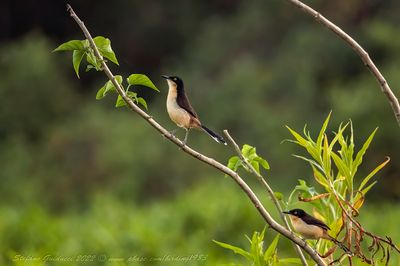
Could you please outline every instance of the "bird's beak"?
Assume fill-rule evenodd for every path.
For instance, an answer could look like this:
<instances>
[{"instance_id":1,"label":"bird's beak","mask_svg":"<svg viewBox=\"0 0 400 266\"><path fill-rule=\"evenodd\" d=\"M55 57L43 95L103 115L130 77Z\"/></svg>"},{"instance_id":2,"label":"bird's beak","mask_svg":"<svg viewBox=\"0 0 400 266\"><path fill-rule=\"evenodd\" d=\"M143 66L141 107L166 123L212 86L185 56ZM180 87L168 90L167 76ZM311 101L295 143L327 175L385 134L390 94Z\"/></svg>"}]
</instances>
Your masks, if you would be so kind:
<instances>
[{"instance_id":1,"label":"bird's beak","mask_svg":"<svg viewBox=\"0 0 400 266\"><path fill-rule=\"evenodd\" d=\"M165 75L160 76L168 80L169 78L170 80L170 77Z\"/></svg>"},{"instance_id":2,"label":"bird's beak","mask_svg":"<svg viewBox=\"0 0 400 266\"><path fill-rule=\"evenodd\" d=\"M284 214L290 214L290 212L288 211L283 211Z\"/></svg>"}]
</instances>

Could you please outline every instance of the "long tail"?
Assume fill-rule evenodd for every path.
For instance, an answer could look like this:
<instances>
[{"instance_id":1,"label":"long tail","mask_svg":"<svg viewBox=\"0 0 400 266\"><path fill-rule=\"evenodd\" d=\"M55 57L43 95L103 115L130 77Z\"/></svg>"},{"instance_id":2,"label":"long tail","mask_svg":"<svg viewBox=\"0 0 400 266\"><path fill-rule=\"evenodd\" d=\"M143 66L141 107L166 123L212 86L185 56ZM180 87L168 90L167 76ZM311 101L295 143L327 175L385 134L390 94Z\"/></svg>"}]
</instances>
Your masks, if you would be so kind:
<instances>
[{"instance_id":1,"label":"long tail","mask_svg":"<svg viewBox=\"0 0 400 266\"><path fill-rule=\"evenodd\" d=\"M217 142L222 144L227 145L226 141L219 135L206 127L207 126L201 125L201 127L204 131L205 132Z\"/></svg>"},{"instance_id":2,"label":"long tail","mask_svg":"<svg viewBox=\"0 0 400 266\"><path fill-rule=\"evenodd\" d=\"M355 254L352 252L351 251L349 248L344 245L344 244L333 237L329 236L329 240L331 240L333 242L345 252L348 254L352 256L353 255Z\"/></svg>"}]
</instances>

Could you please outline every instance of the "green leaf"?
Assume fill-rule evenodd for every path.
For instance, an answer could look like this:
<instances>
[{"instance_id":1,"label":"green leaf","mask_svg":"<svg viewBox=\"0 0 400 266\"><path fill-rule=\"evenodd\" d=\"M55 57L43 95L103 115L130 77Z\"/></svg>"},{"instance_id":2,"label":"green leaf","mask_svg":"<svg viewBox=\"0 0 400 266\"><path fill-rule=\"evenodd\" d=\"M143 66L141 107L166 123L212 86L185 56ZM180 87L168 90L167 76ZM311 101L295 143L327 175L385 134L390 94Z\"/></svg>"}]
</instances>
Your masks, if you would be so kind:
<instances>
[{"instance_id":1,"label":"green leaf","mask_svg":"<svg viewBox=\"0 0 400 266\"><path fill-rule=\"evenodd\" d=\"M253 259L252 255L248 252L238 247L228 244L214 240L212 241L222 247L230 250L237 254L238 254L244 257L250 261L253 261Z\"/></svg>"},{"instance_id":2,"label":"green leaf","mask_svg":"<svg viewBox=\"0 0 400 266\"><path fill-rule=\"evenodd\" d=\"M264 229L261 234L257 232L254 232L251 241L251 252L255 265L259 265L261 264L260 257L262 257L263 251L263 241L265 229Z\"/></svg>"},{"instance_id":3,"label":"green leaf","mask_svg":"<svg viewBox=\"0 0 400 266\"><path fill-rule=\"evenodd\" d=\"M118 96L115 107L119 107L126 106L127 104L124 100L121 95L118 95ZM137 94L134 92L129 91L125 94L130 98L132 99L137 103L138 101Z\"/></svg>"},{"instance_id":4,"label":"green leaf","mask_svg":"<svg viewBox=\"0 0 400 266\"><path fill-rule=\"evenodd\" d=\"M137 100L137 102L141 104L146 110L148 110L147 103L144 98L140 97L138 97Z\"/></svg>"},{"instance_id":5,"label":"green leaf","mask_svg":"<svg viewBox=\"0 0 400 266\"><path fill-rule=\"evenodd\" d=\"M84 50L84 46L81 40L73 40L66 42L62 44L52 51L52 52L65 51L82 50Z\"/></svg>"},{"instance_id":6,"label":"green leaf","mask_svg":"<svg viewBox=\"0 0 400 266\"><path fill-rule=\"evenodd\" d=\"M368 176L364 178L358 189L360 191L364 188L368 181L380 170L390 161L390 159L388 156L387 159L382 163L375 168Z\"/></svg>"},{"instance_id":7,"label":"green leaf","mask_svg":"<svg viewBox=\"0 0 400 266\"><path fill-rule=\"evenodd\" d=\"M73 53L73 59L72 57L73 65L74 69L78 78L80 78L79 73L79 67L84 55L85 55L85 52L81 50L74 50Z\"/></svg>"},{"instance_id":8,"label":"green leaf","mask_svg":"<svg viewBox=\"0 0 400 266\"><path fill-rule=\"evenodd\" d=\"M363 145L363 146L357 154L355 159L353 163L353 170L354 174L356 172L358 167L362 162L363 157L371 142L372 141L375 134L378 129L377 127L370 135Z\"/></svg>"},{"instance_id":9,"label":"green leaf","mask_svg":"<svg viewBox=\"0 0 400 266\"><path fill-rule=\"evenodd\" d=\"M257 156L258 157L254 158L254 161L258 162L264 169L269 170L270 168L269 164L266 160L261 157Z\"/></svg>"},{"instance_id":10,"label":"green leaf","mask_svg":"<svg viewBox=\"0 0 400 266\"><path fill-rule=\"evenodd\" d=\"M376 181L373 182L365 188L362 190L361 191L364 196L365 196L368 191L378 182Z\"/></svg>"},{"instance_id":11,"label":"green leaf","mask_svg":"<svg viewBox=\"0 0 400 266\"><path fill-rule=\"evenodd\" d=\"M305 139L299 134L295 131L293 130L288 126L286 126L286 127L295 138L296 139L298 144L304 147L306 147L308 143L309 142Z\"/></svg>"},{"instance_id":12,"label":"green leaf","mask_svg":"<svg viewBox=\"0 0 400 266\"><path fill-rule=\"evenodd\" d=\"M106 85L105 85L99 89L96 95L96 100L99 100L103 98L105 94L104 91L105 93L105 89Z\"/></svg>"},{"instance_id":13,"label":"green leaf","mask_svg":"<svg viewBox=\"0 0 400 266\"><path fill-rule=\"evenodd\" d=\"M235 171L237 171L238 167L241 165L241 161L239 157L238 156L234 156L229 159L227 167L232 170Z\"/></svg>"},{"instance_id":14,"label":"green leaf","mask_svg":"<svg viewBox=\"0 0 400 266\"><path fill-rule=\"evenodd\" d=\"M116 57L114 52L111 47L111 42L109 39L102 36L98 36L93 39L101 55L108 59L112 62L118 65L120 65L119 64Z\"/></svg>"},{"instance_id":15,"label":"green leaf","mask_svg":"<svg viewBox=\"0 0 400 266\"><path fill-rule=\"evenodd\" d=\"M132 74L127 78L128 84L133 85L139 85L148 87L155 90L159 92L158 88L153 84L153 83L146 75L142 74Z\"/></svg>"},{"instance_id":16,"label":"green leaf","mask_svg":"<svg viewBox=\"0 0 400 266\"><path fill-rule=\"evenodd\" d=\"M97 60L95 56L92 52L86 52L86 59L89 64L93 65L96 70L99 71L100 69L100 64Z\"/></svg>"},{"instance_id":17,"label":"green leaf","mask_svg":"<svg viewBox=\"0 0 400 266\"><path fill-rule=\"evenodd\" d=\"M117 100L115 106L115 107L119 108L117 107L122 107L126 105L127 105L125 101L124 100L121 95L118 95Z\"/></svg>"},{"instance_id":18,"label":"green leaf","mask_svg":"<svg viewBox=\"0 0 400 266\"><path fill-rule=\"evenodd\" d=\"M252 161L250 163L255 170L256 172L260 174L259 163L254 160L250 160Z\"/></svg>"},{"instance_id":19,"label":"green leaf","mask_svg":"<svg viewBox=\"0 0 400 266\"><path fill-rule=\"evenodd\" d=\"M332 111L328 114L328 116L324 122L322 127L319 133L317 140L317 147L321 147L322 145L323 138L325 134L326 129L328 125L331 115Z\"/></svg>"},{"instance_id":20,"label":"green leaf","mask_svg":"<svg viewBox=\"0 0 400 266\"><path fill-rule=\"evenodd\" d=\"M112 92L116 92L116 89L113 83L110 80L106 82L103 87L100 88L96 95L96 99L99 100L105 97L107 93ZM118 84L122 85L122 80L123 80L122 76L118 75L114 76L114 77Z\"/></svg>"},{"instance_id":21,"label":"green leaf","mask_svg":"<svg viewBox=\"0 0 400 266\"><path fill-rule=\"evenodd\" d=\"M279 240L280 234L277 234L269 246L266 250L264 254L264 258L265 262L269 262L267 261L271 258L275 251Z\"/></svg>"},{"instance_id":22,"label":"green leaf","mask_svg":"<svg viewBox=\"0 0 400 266\"><path fill-rule=\"evenodd\" d=\"M333 152L332 151L331 155L335 164L339 171L344 177L349 178L351 177L350 170L346 164L344 162L338 155Z\"/></svg>"}]
</instances>

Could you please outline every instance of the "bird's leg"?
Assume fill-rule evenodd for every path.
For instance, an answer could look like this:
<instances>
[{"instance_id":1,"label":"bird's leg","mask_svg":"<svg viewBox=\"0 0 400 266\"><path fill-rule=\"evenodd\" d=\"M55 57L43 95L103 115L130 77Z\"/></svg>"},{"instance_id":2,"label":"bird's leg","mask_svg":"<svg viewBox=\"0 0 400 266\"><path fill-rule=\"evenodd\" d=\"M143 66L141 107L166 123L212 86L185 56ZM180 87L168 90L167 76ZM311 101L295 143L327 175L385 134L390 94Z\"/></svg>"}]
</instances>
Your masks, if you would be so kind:
<instances>
[{"instance_id":1,"label":"bird's leg","mask_svg":"<svg viewBox=\"0 0 400 266\"><path fill-rule=\"evenodd\" d=\"M186 132L185 137L183 141L183 146L186 146L188 136L189 132L189 131L190 130L185 128Z\"/></svg>"}]
</instances>

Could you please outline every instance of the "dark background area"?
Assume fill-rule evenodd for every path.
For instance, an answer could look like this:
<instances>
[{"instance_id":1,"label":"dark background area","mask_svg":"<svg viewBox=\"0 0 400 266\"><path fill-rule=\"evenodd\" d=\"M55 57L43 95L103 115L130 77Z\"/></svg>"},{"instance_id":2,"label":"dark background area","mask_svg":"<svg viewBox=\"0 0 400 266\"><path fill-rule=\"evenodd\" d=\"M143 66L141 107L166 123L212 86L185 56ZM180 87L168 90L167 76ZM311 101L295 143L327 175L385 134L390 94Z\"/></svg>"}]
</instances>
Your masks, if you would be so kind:
<instances>
[{"instance_id":1,"label":"dark background area","mask_svg":"<svg viewBox=\"0 0 400 266\"><path fill-rule=\"evenodd\" d=\"M212 239L233 243L246 243L243 235L262 229L263 223L249 202L235 184L217 172L182 153L129 110L113 108L116 96L112 95L101 101L95 101L96 92L107 80L103 73L81 69L81 79L77 79L72 66L70 53L51 53L59 44L72 39L83 39L82 32L66 11L66 1L2 1L0 21L0 233L1 264L13 263L12 258L17 254L40 256L44 254L103 254L127 257L134 255L157 256L167 253L178 255L204 253L209 255L208 264L230 261L229 254L212 243ZM150 114L165 127L172 130L175 126L170 122L165 109L167 86L160 74L178 75L183 79L193 105L206 125L219 132L227 128L240 144L248 143L257 147L258 154L269 160L271 171L265 173L273 188L288 195L300 179L313 180L309 165L290 156L301 152L295 145L282 141L290 137L285 125L301 131L305 123L314 137L328 113L332 110L332 122L327 132L336 131L340 123L351 119L359 148L373 130L380 127L358 175L359 181L389 155L391 162L377 177L379 182L369 194L367 202L375 202L366 210L365 219L377 208L388 206L397 210L400 193L400 150L399 129L389 104L374 78L355 53L341 40L286 1L271 0L263 1L218 0L214 1L73 1L69 2L94 36L100 35L110 38L120 66L110 65L113 72L127 77L131 73L147 74L160 90L160 94L140 87L137 92L148 101ZM394 91L399 96L400 3L396 1L360 0L306 1L350 34L368 51ZM200 132L190 132L189 145L205 154L226 163L234 150L217 144ZM252 186L264 193L252 177L244 175ZM293 252L287 242L281 247L289 255ZM397 224L388 218L388 228ZM184 131L177 132L183 138Z\"/></svg>"}]
</instances>

